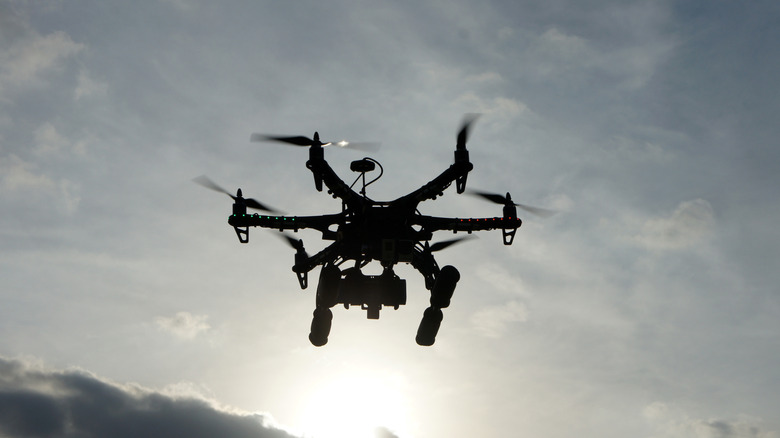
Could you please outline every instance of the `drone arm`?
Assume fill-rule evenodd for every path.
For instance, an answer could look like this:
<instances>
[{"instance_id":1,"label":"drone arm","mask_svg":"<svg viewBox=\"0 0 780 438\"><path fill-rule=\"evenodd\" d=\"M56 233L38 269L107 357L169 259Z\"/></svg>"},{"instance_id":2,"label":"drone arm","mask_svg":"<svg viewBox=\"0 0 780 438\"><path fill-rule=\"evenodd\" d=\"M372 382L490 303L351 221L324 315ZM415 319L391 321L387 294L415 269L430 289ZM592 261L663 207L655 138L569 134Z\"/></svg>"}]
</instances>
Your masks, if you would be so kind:
<instances>
[{"instance_id":1,"label":"drone arm","mask_svg":"<svg viewBox=\"0 0 780 438\"><path fill-rule=\"evenodd\" d=\"M414 225L420 225L424 231L431 232L445 230L449 230L455 232L465 232L470 233L476 231L481 231L501 229L503 234L505 244L509 245L512 243L516 229L520 227L523 222L515 216L496 217L488 218L448 218L418 215L412 221Z\"/></svg>"},{"instance_id":2,"label":"drone arm","mask_svg":"<svg viewBox=\"0 0 780 438\"><path fill-rule=\"evenodd\" d=\"M427 290L431 290L435 284L435 279L439 272L439 267L430 251L425 252L415 249L413 253L413 257L411 263L414 268L419 271L424 278L425 282L425 286Z\"/></svg>"},{"instance_id":3,"label":"drone arm","mask_svg":"<svg viewBox=\"0 0 780 438\"><path fill-rule=\"evenodd\" d=\"M338 257L340 242L334 242L316 254L308 258L307 260L298 262L293 266L293 271L299 274L309 272L319 265L323 265L333 261Z\"/></svg>"},{"instance_id":4,"label":"drone arm","mask_svg":"<svg viewBox=\"0 0 780 438\"><path fill-rule=\"evenodd\" d=\"M397 200L403 202L410 202L414 204L427 200L442 196L444 191L454 182L458 182L458 193L462 193L465 188L465 179L470 171L473 169L473 164L468 161L468 156L466 155L460 159L456 159L455 163L453 164L434 179L413 192ZM456 158L459 152L468 152L467 151L456 151Z\"/></svg>"},{"instance_id":5,"label":"drone arm","mask_svg":"<svg viewBox=\"0 0 780 438\"><path fill-rule=\"evenodd\" d=\"M272 229L297 231L301 229L314 229L322 232L324 240L335 240L335 232L328 229L333 225L343 222L343 214L336 214L317 216L270 216L255 214L234 214L228 217L228 223L242 233L247 233L246 237L248 241L248 227L259 227Z\"/></svg>"},{"instance_id":6,"label":"drone arm","mask_svg":"<svg viewBox=\"0 0 780 438\"><path fill-rule=\"evenodd\" d=\"M352 190L334 171L323 157L323 151L321 147L317 148L313 147L310 150L310 158L307 162L306 165L313 173L317 190L321 191L323 182L328 188L330 193L335 197L339 198L353 210L358 210L362 207L364 200L361 196Z\"/></svg>"}]
</instances>

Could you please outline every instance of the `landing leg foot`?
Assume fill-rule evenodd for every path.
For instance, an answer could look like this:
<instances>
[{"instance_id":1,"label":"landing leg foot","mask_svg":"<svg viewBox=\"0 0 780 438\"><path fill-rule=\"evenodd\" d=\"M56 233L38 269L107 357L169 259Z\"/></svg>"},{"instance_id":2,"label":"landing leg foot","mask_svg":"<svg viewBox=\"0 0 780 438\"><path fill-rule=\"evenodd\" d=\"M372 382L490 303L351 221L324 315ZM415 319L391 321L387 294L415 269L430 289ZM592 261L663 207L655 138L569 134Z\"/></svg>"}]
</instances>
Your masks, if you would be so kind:
<instances>
[{"instance_id":1,"label":"landing leg foot","mask_svg":"<svg viewBox=\"0 0 780 438\"><path fill-rule=\"evenodd\" d=\"M443 319L443 314L440 308L430 307L425 310L425 311L419 327L416 338L417 344L423 346L429 346L433 345L440 326Z\"/></svg>"},{"instance_id":2,"label":"landing leg foot","mask_svg":"<svg viewBox=\"0 0 780 438\"><path fill-rule=\"evenodd\" d=\"M332 322L332 311L326 307L317 307L314 311L309 338L310 342L315 346L319 347L324 345L328 342L328 338Z\"/></svg>"}]
</instances>

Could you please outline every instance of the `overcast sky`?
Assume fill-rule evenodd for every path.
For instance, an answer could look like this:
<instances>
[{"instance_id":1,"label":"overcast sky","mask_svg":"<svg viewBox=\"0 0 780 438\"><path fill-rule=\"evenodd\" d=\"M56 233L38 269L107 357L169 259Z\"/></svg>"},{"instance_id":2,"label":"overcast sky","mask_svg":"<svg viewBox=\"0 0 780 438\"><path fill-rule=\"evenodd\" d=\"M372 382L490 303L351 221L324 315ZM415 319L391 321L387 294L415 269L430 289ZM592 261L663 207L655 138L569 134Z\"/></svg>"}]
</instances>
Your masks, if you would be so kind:
<instances>
[{"instance_id":1,"label":"overcast sky","mask_svg":"<svg viewBox=\"0 0 780 438\"><path fill-rule=\"evenodd\" d=\"M780 249L779 149L780 5L771 1L373 1L0 1L0 435L16 437L183 436L441 437L766 438L780 436ZM513 246L503 246L498 231L438 253L438 263L456 265L462 276L434 347L419 347L413 338L429 296L417 271L405 265L396 271L408 280L408 304L370 321L362 310L336 308L329 344L317 349L307 341L315 288L301 291L291 270L294 252L270 230L252 230L251 244L241 246L227 222L231 200L191 183L200 174L295 216L339 212L340 203L314 189L305 149L248 142L251 132L310 136L317 129L325 140L377 141L385 176L368 189L372 199L392 200L427 182L452 163L457 128L465 113L482 113L470 136L471 188L511 194L516 201L560 211L548 220L526 215ZM419 205L422 213L465 217L500 216L502 207L450 191L441 199ZM326 150L326 159L350 183L349 162L364 157L364 151ZM317 232L301 231L309 253L324 247Z\"/></svg>"}]
</instances>

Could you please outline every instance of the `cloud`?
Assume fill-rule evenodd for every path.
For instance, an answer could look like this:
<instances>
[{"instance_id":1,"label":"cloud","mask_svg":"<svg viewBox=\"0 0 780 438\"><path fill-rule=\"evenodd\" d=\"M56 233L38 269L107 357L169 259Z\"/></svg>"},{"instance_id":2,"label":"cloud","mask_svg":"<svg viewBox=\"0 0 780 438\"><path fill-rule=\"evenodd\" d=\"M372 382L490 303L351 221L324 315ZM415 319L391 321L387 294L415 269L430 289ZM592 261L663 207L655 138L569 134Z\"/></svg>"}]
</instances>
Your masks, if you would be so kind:
<instances>
[{"instance_id":1,"label":"cloud","mask_svg":"<svg viewBox=\"0 0 780 438\"><path fill-rule=\"evenodd\" d=\"M714 222L714 212L710 203L702 199L682 202L677 207L669 216L648 219L643 225L641 231L633 237L634 241L650 249L659 249L664 250L681 249L693 246L701 242L711 233Z\"/></svg>"},{"instance_id":2,"label":"cloud","mask_svg":"<svg viewBox=\"0 0 780 438\"><path fill-rule=\"evenodd\" d=\"M74 91L74 97L77 101L84 98L105 96L109 86L105 83L97 81L91 78L87 72L82 70L79 74L77 87Z\"/></svg>"},{"instance_id":3,"label":"cloud","mask_svg":"<svg viewBox=\"0 0 780 438\"><path fill-rule=\"evenodd\" d=\"M0 358L0 436L40 438L47 437L71 438L112 437L161 437L184 436L189 438L227 436L235 438L284 438L292 435L274 426L271 417L260 413L229 412L204 399L172 396L135 385L122 385L109 382L82 371L52 371L18 361Z\"/></svg>"},{"instance_id":4,"label":"cloud","mask_svg":"<svg viewBox=\"0 0 780 438\"><path fill-rule=\"evenodd\" d=\"M471 323L479 333L486 337L493 338L499 338L506 332L511 323L527 321L528 311L525 305L516 301L510 301L503 305L486 307L475 313L471 318Z\"/></svg>"},{"instance_id":5,"label":"cloud","mask_svg":"<svg viewBox=\"0 0 780 438\"><path fill-rule=\"evenodd\" d=\"M38 82L45 73L59 66L62 61L83 50L85 46L75 42L65 32L56 32L46 35L42 35L30 28L28 24L12 13L0 21L0 29L6 29L0 33L0 41L5 42L1 45L0 54L0 99L9 90L28 87Z\"/></svg>"},{"instance_id":6,"label":"cloud","mask_svg":"<svg viewBox=\"0 0 780 438\"><path fill-rule=\"evenodd\" d=\"M530 69L539 77L545 77L555 74L559 74L576 66L583 67L591 65L598 54L584 39L577 36L566 34L553 26L537 37L531 50L536 61Z\"/></svg>"},{"instance_id":7,"label":"cloud","mask_svg":"<svg viewBox=\"0 0 780 438\"><path fill-rule=\"evenodd\" d=\"M526 69L540 79L548 81L552 78L574 80L578 87L594 88L594 82L610 77L610 89L638 90L646 85L677 45L673 37L659 32L668 19L664 6L648 5L621 5L602 12L607 16L611 16L610 22L597 30L581 28L577 26L561 26L563 22L547 27L533 38L527 52L533 57L532 62L526 62ZM519 43L523 43L521 32L516 35L505 30L501 32L503 38L515 38ZM606 36L613 32L621 32L622 38L617 40Z\"/></svg>"},{"instance_id":8,"label":"cloud","mask_svg":"<svg viewBox=\"0 0 780 438\"><path fill-rule=\"evenodd\" d=\"M36 198L40 195L48 204L55 203L67 214L73 214L77 209L81 200L80 193L80 185L66 179L54 180L42 172L36 164L24 160L12 154L6 157L0 156L0 194L6 195Z\"/></svg>"},{"instance_id":9,"label":"cloud","mask_svg":"<svg viewBox=\"0 0 780 438\"><path fill-rule=\"evenodd\" d=\"M193 339L203 332L208 331L211 327L206 321L209 317L205 315L194 315L188 312L179 312L171 317L158 317L156 320L157 326L181 339Z\"/></svg>"},{"instance_id":10,"label":"cloud","mask_svg":"<svg viewBox=\"0 0 780 438\"><path fill-rule=\"evenodd\" d=\"M524 103L517 100L504 97L486 98L479 95L473 92L468 92L459 96L455 103L466 108L472 108L474 112L488 116L492 118L494 122L498 119L507 119L511 120L524 116L531 116L532 112Z\"/></svg>"},{"instance_id":11,"label":"cloud","mask_svg":"<svg viewBox=\"0 0 780 438\"><path fill-rule=\"evenodd\" d=\"M585 41L581 38L577 36L565 34L558 29L554 27L546 30L538 39L538 44L545 48L549 52L553 52L561 54L563 56L571 56L574 54L583 53L587 51L587 46Z\"/></svg>"},{"instance_id":12,"label":"cloud","mask_svg":"<svg viewBox=\"0 0 780 438\"><path fill-rule=\"evenodd\" d=\"M35 164L27 162L13 154L6 157L0 156L0 190L7 193L11 192L30 191L51 191L56 185L50 178L40 173Z\"/></svg>"},{"instance_id":13,"label":"cloud","mask_svg":"<svg viewBox=\"0 0 780 438\"><path fill-rule=\"evenodd\" d=\"M655 402L645 407L643 411L644 418L652 424L656 431L654 436L672 438L776 438L780 435L775 431L767 431L762 428L762 421L757 418L741 415L737 420L727 420L714 418L706 419L692 418L681 410L662 402Z\"/></svg>"},{"instance_id":14,"label":"cloud","mask_svg":"<svg viewBox=\"0 0 780 438\"><path fill-rule=\"evenodd\" d=\"M476 274L480 280L490 285L494 289L514 295L525 294L525 289L522 280L517 273L513 273L497 264L481 264L476 269Z\"/></svg>"},{"instance_id":15,"label":"cloud","mask_svg":"<svg viewBox=\"0 0 780 438\"><path fill-rule=\"evenodd\" d=\"M34 135L36 146L34 152L38 155L48 155L56 153L60 151L69 145L69 141L60 134L51 122L46 122L35 130Z\"/></svg>"}]
</instances>

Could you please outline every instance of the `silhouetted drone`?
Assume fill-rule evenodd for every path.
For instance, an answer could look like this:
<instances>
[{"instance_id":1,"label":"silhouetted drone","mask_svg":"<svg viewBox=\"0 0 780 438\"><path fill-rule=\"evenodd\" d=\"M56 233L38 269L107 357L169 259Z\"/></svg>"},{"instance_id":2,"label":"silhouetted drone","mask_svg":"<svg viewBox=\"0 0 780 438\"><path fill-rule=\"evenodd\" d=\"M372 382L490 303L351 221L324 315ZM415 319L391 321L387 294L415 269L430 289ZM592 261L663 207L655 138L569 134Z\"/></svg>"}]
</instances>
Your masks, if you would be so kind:
<instances>
[{"instance_id":1,"label":"silhouetted drone","mask_svg":"<svg viewBox=\"0 0 780 438\"><path fill-rule=\"evenodd\" d=\"M333 243L311 257L304 248L303 241L284 234L287 241L296 251L293 268L302 289L308 288L308 272L321 265L316 295L316 303L309 338L313 345L321 346L327 343L332 321L332 307L341 303L346 308L358 306L367 311L368 319L378 319L382 306L391 306L395 309L406 303L406 281L395 274L393 268L398 262L409 263L424 276L426 290L430 291L430 306L425 310L415 339L419 345L428 346L433 344L443 318L442 309L448 307L460 274L454 266L439 267L432 254L466 238L466 237L430 243L435 231L467 232L501 229L505 246L512 244L516 232L522 221L517 216L516 206L537 215L546 216L553 212L514 203L509 193L502 195L475 191L471 193L503 206L503 216L486 218L452 218L421 215L417 205L424 201L436 199L455 181L458 194L465 192L468 173L473 169L466 146L469 131L477 116L469 114L458 131L453 163L437 177L413 192L389 202L374 201L366 195L366 187L382 177L382 165L368 157L351 162L351 170L360 174L351 187L339 178L324 158L324 146L355 146L344 143L322 143L316 131L312 140L303 136L288 137L252 134L251 141L265 141L280 142L309 148L309 159L306 164L313 174L316 189L321 192L324 184L328 189L328 193L342 201L342 212L316 216L287 216L253 199L244 198L240 188L234 196L203 175L194 181L213 190L228 194L234 200L233 211L228 220L242 244L249 242L249 226L283 230L314 229L322 233L322 239ZM379 261L384 271L379 275L365 275L361 269L373 261ZM380 171L379 176L366 183L366 173L374 171L377 165ZM247 214L247 208L265 211L271 215ZM359 193L351 189L359 181L363 182ZM341 269L350 260L353 265Z\"/></svg>"}]
</instances>

